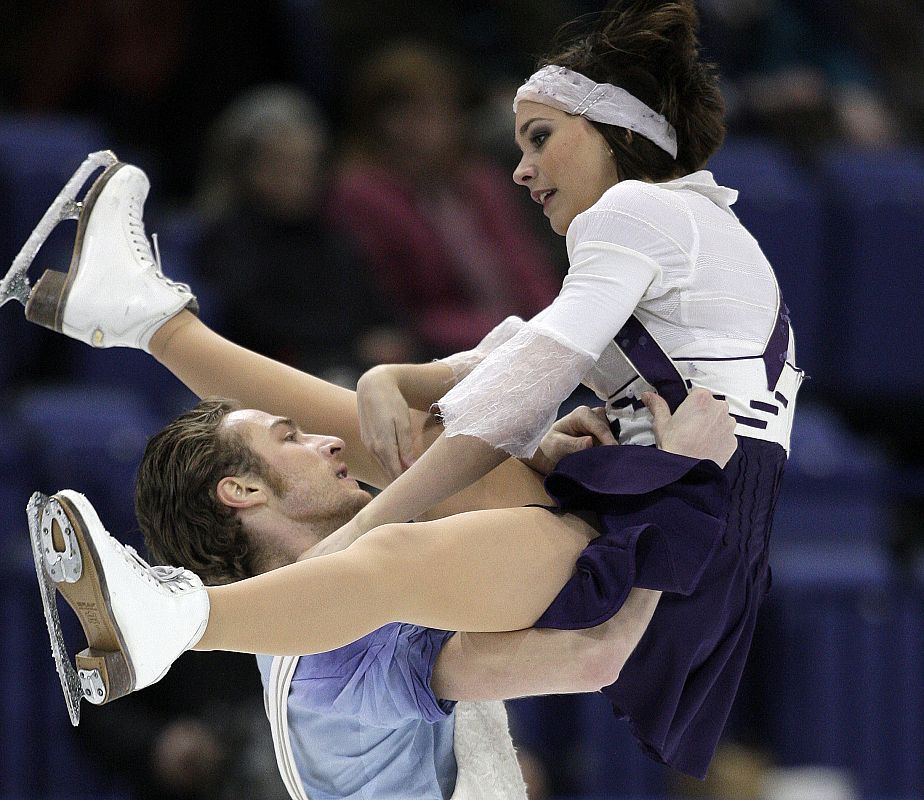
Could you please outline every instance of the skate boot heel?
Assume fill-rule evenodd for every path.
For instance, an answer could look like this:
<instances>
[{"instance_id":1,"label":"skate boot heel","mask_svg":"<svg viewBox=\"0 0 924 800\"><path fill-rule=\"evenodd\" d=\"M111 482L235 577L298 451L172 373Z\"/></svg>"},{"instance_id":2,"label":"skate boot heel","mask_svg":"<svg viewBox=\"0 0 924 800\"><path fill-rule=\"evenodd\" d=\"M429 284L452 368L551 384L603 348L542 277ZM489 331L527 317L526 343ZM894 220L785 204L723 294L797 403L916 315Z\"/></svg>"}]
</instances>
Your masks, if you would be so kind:
<instances>
[{"instance_id":1,"label":"skate boot heel","mask_svg":"<svg viewBox=\"0 0 924 800\"><path fill-rule=\"evenodd\" d=\"M112 652L103 651L95 648L88 648L79 653L75 659L83 698L89 702L98 705L110 702L131 692L133 688L131 673L126 659L123 653L118 651Z\"/></svg>"},{"instance_id":2,"label":"skate boot heel","mask_svg":"<svg viewBox=\"0 0 924 800\"><path fill-rule=\"evenodd\" d=\"M27 303L25 311L26 318L30 321L61 333L60 310L62 306L67 278L65 273L53 270L46 270L33 288Z\"/></svg>"}]
</instances>

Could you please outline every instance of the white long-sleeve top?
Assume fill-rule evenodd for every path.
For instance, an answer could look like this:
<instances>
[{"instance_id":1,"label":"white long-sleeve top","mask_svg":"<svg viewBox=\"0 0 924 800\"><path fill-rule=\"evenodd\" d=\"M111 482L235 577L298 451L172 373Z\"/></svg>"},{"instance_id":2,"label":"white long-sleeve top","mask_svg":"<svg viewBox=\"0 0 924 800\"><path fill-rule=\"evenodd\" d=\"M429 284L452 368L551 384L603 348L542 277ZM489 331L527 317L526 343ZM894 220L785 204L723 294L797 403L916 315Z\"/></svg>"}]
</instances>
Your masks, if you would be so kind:
<instances>
[{"instance_id":1,"label":"white long-sleeve top","mask_svg":"<svg viewBox=\"0 0 924 800\"><path fill-rule=\"evenodd\" d=\"M673 362L688 387L701 386L725 397L738 421L737 434L778 442L788 450L792 417L802 373L795 365L794 338L789 330L789 348L779 381L770 388L762 356L778 319L781 299L773 270L757 243L730 209L738 192L717 185L710 172L702 171L659 185L627 180L609 189L594 206L576 217L566 233L570 268L557 299L528 322L509 317L474 350L445 359L461 379L438 403L447 435L474 435L518 457L532 456L562 402L580 382L587 384L607 405L609 419L619 420L621 443L653 444L650 413L634 398L651 388L617 347L614 338L633 313Z\"/></svg>"}]
</instances>

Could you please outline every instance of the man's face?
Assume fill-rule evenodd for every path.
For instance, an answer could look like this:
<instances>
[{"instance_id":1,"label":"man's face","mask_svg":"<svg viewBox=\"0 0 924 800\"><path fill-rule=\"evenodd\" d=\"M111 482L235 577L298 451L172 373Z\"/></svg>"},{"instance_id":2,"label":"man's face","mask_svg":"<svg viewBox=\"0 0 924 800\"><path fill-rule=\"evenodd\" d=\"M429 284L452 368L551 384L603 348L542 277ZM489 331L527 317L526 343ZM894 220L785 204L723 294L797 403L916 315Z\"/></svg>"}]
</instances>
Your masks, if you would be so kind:
<instances>
[{"instance_id":1,"label":"man's face","mask_svg":"<svg viewBox=\"0 0 924 800\"><path fill-rule=\"evenodd\" d=\"M345 442L335 437L302 433L291 420L252 409L243 409L227 414L221 425L241 435L250 446L282 479L282 488L265 485L269 503L291 521L310 523L317 531L325 527L324 535L332 532L348 521L372 499L348 473L342 457Z\"/></svg>"}]
</instances>

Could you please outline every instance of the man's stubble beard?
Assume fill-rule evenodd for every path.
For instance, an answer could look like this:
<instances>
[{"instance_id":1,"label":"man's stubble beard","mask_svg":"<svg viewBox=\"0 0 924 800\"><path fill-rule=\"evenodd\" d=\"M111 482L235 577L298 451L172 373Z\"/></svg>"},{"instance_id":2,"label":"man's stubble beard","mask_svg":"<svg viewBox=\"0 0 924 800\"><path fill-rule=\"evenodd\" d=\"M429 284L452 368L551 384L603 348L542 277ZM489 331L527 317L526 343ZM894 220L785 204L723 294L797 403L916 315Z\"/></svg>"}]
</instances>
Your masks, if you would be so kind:
<instances>
[{"instance_id":1,"label":"man's stubble beard","mask_svg":"<svg viewBox=\"0 0 924 800\"><path fill-rule=\"evenodd\" d=\"M344 502L340 506L325 513L314 515L308 522L312 527L319 538L323 540L352 520L360 510L366 506L372 499L370 495L357 493L349 498L344 498Z\"/></svg>"}]
</instances>

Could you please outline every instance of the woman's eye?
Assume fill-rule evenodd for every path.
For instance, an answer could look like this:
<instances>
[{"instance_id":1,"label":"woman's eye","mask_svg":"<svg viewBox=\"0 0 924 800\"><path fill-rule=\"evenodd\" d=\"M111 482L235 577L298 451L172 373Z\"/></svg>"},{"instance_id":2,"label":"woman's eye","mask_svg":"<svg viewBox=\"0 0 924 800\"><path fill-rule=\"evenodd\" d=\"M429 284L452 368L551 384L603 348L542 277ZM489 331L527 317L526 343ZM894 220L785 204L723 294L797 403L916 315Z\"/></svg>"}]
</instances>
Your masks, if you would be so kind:
<instances>
[{"instance_id":1,"label":"woman's eye","mask_svg":"<svg viewBox=\"0 0 924 800\"><path fill-rule=\"evenodd\" d=\"M546 132L537 132L531 136L530 142L535 146L540 147L550 135Z\"/></svg>"},{"instance_id":2,"label":"woman's eye","mask_svg":"<svg viewBox=\"0 0 924 800\"><path fill-rule=\"evenodd\" d=\"M293 431L291 432L290 432L284 437L284 441L289 441L294 442L297 438L297 434Z\"/></svg>"}]
</instances>

